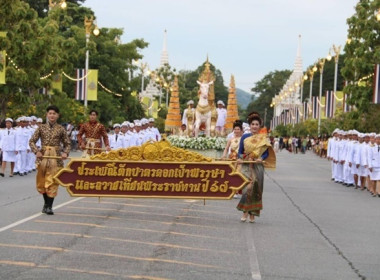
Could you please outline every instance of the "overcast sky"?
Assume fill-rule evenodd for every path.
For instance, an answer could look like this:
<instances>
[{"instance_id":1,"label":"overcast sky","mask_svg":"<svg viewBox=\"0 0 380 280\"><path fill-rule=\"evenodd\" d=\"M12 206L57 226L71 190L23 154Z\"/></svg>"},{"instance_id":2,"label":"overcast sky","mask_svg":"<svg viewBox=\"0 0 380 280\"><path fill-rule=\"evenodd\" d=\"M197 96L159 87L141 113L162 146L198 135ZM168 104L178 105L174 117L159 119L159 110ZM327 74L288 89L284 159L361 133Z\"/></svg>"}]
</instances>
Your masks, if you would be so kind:
<instances>
[{"instance_id":1,"label":"overcast sky","mask_svg":"<svg viewBox=\"0 0 380 280\"><path fill-rule=\"evenodd\" d=\"M98 27L115 27L124 29L124 34L121 39L124 44L136 38L142 38L149 43L149 47L141 52L144 56L143 61L148 63L151 69L158 68L163 44L163 35L165 28L168 33L168 43L169 63L178 70L184 69L194 70L205 61L208 54L211 63L222 71L227 87L232 73L235 77L237 87L248 91L269 72L276 70L293 69L296 55L299 34L302 34L302 54L304 70L319 58L327 55L332 44L343 45L347 37L347 28L346 19L354 14L354 7L359 0L132 0L86 0L84 6L91 7L96 14Z\"/></svg>"}]
</instances>

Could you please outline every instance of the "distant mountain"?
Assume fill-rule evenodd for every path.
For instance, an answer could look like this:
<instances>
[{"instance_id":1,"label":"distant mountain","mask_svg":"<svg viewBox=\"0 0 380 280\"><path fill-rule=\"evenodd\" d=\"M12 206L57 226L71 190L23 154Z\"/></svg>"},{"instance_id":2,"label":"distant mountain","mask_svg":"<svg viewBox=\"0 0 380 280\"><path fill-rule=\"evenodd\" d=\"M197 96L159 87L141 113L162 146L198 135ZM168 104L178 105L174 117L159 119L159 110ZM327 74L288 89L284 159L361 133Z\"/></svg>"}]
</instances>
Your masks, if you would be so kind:
<instances>
[{"instance_id":1,"label":"distant mountain","mask_svg":"<svg viewBox=\"0 0 380 280\"><path fill-rule=\"evenodd\" d=\"M236 91L238 106L239 104L242 109L246 109L249 103L251 103L253 100L254 102L254 95L251 94L241 89L237 88L236 87Z\"/></svg>"}]
</instances>

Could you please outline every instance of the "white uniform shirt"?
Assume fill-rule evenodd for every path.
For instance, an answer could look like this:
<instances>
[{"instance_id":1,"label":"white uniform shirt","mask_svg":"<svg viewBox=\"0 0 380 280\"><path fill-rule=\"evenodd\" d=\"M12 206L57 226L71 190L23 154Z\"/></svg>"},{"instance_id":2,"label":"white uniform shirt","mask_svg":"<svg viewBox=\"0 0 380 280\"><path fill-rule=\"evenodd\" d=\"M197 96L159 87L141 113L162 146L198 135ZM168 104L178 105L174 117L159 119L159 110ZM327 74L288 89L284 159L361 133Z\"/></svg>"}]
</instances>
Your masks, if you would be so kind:
<instances>
[{"instance_id":1,"label":"white uniform shirt","mask_svg":"<svg viewBox=\"0 0 380 280\"><path fill-rule=\"evenodd\" d=\"M114 134L109 136L110 147L113 151L114 150L121 148L124 148L125 146L125 138L122 134L118 133L117 135L116 133Z\"/></svg>"},{"instance_id":2,"label":"white uniform shirt","mask_svg":"<svg viewBox=\"0 0 380 280\"><path fill-rule=\"evenodd\" d=\"M188 108L184 110L182 118L182 124L185 124L187 127L187 116ZM192 108L191 109L194 114L194 110L196 109Z\"/></svg>"},{"instance_id":3,"label":"white uniform shirt","mask_svg":"<svg viewBox=\"0 0 380 280\"><path fill-rule=\"evenodd\" d=\"M23 127L19 127L16 131L16 151L25 151L31 148L29 146L29 142L30 136L31 138L30 132L26 127L22 128Z\"/></svg>"},{"instance_id":4,"label":"white uniform shirt","mask_svg":"<svg viewBox=\"0 0 380 280\"><path fill-rule=\"evenodd\" d=\"M0 131L0 149L3 151L16 151L16 131L14 128L10 128L10 129L5 128Z\"/></svg>"},{"instance_id":5,"label":"white uniform shirt","mask_svg":"<svg viewBox=\"0 0 380 280\"><path fill-rule=\"evenodd\" d=\"M376 144L374 146L370 147L368 154L368 164L369 168L372 168L377 170L380 171L380 146Z\"/></svg>"},{"instance_id":6,"label":"white uniform shirt","mask_svg":"<svg viewBox=\"0 0 380 280\"><path fill-rule=\"evenodd\" d=\"M370 147L370 145L364 142L363 143L361 149L361 166L366 167L364 166L368 167L368 150Z\"/></svg>"},{"instance_id":7,"label":"white uniform shirt","mask_svg":"<svg viewBox=\"0 0 380 280\"><path fill-rule=\"evenodd\" d=\"M217 123L216 121L216 126L223 127L224 127L226 121L227 115L227 110L224 108L217 108L216 110L218 114Z\"/></svg>"}]
</instances>

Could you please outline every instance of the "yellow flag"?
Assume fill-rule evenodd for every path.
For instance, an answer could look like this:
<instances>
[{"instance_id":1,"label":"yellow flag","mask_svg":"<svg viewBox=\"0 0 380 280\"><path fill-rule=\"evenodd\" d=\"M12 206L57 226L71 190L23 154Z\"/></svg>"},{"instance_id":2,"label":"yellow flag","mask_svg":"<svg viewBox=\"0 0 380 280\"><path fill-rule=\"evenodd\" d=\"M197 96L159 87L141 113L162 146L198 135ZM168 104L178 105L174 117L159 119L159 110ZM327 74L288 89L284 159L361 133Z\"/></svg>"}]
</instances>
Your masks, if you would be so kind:
<instances>
[{"instance_id":1,"label":"yellow flag","mask_svg":"<svg viewBox=\"0 0 380 280\"><path fill-rule=\"evenodd\" d=\"M322 96L320 103L320 113L321 119L325 119L326 117L325 108L326 104L326 100L325 96Z\"/></svg>"},{"instance_id":2,"label":"yellow flag","mask_svg":"<svg viewBox=\"0 0 380 280\"><path fill-rule=\"evenodd\" d=\"M158 101L156 100L154 100L152 110L152 117L156 119L158 118Z\"/></svg>"},{"instance_id":3,"label":"yellow flag","mask_svg":"<svg viewBox=\"0 0 380 280\"><path fill-rule=\"evenodd\" d=\"M343 91L338 91L336 92L335 101L335 108L336 112L343 112L343 98L344 100L343 96L343 94L344 96Z\"/></svg>"},{"instance_id":4,"label":"yellow flag","mask_svg":"<svg viewBox=\"0 0 380 280\"><path fill-rule=\"evenodd\" d=\"M4 84L7 82L5 82L6 64L6 54L5 50L0 50L0 65L2 66L0 70L0 84ZM0 37L5 38L6 36L6 32L0 32Z\"/></svg>"},{"instance_id":5,"label":"yellow flag","mask_svg":"<svg viewBox=\"0 0 380 280\"><path fill-rule=\"evenodd\" d=\"M98 76L98 69L93 69L89 70L89 73L87 77L87 100L90 101L97 101L97 94Z\"/></svg>"},{"instance_id":6,"label":"yellow flag","mask_svg":"<svg viewBox=\"0 0 380 280\"><path fill-rule=\"evenodd\" d=\"M54 92L53 90L55 89L61 92L62 92L62 75L60 74L55 74L52 76L52 80L51 87L48 91L49 96L54 94Z\"/></svg>"}]
</instances>

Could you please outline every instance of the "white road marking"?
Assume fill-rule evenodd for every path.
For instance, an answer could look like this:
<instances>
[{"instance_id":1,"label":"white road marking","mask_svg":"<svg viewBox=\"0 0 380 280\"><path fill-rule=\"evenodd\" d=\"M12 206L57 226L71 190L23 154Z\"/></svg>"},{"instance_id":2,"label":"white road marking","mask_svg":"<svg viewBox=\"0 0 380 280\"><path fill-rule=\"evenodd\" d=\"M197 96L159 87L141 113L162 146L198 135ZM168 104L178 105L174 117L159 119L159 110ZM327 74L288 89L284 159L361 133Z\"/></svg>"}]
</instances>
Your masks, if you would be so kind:
<instances>
[{"instance_id":1,"label":"white road marking","mask_svg":"<svg viewBox=\"0 0 380 280\"><path fill-rule=\"evenodd\" d=\"M254 244L253 233L253 225L249 224L250 225L246 224L245 227L244 232L245 230L245 236L248 250L249 262L251 271L252 279L255 280L262 280L261 275L259 267L256 249Z\"/></svg>"},{"instance_id":2,"label":"white road marking","mask_svg":"<svg viewBox=\"0 0 380 280\"><path fill-rule=\"evenodd\" d=\"M4 227L0 228L0 232L2 232L26 222L42 215L42 213L38 213L38 214L33 215L18 221ZM70 204L79 200L83 199L85 197L78 197L80 198L76 198L61 204L57 206L53 207L53 209L58 209L66 205Z\"/></svg>"}]
</instances>

